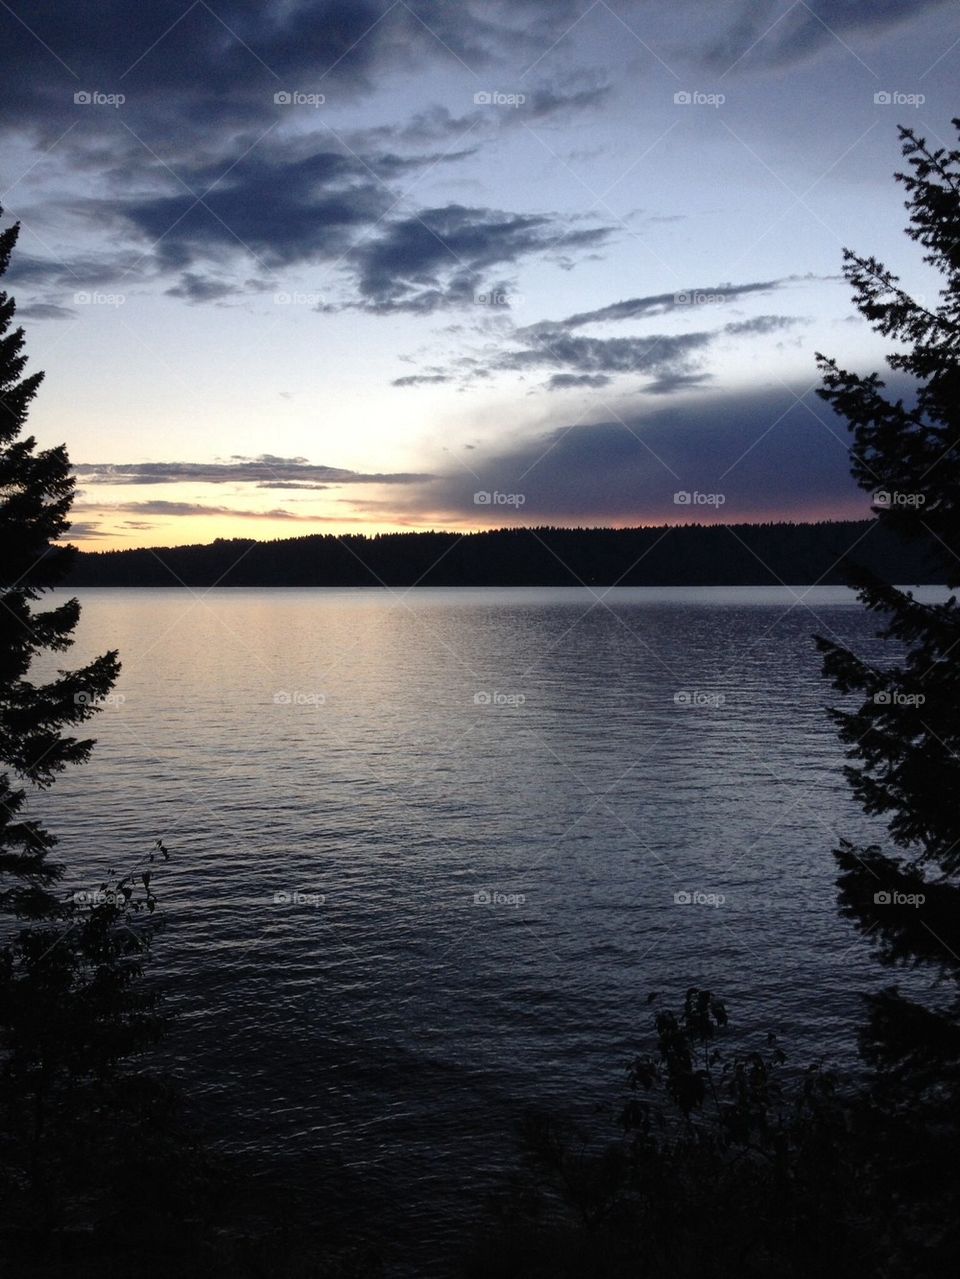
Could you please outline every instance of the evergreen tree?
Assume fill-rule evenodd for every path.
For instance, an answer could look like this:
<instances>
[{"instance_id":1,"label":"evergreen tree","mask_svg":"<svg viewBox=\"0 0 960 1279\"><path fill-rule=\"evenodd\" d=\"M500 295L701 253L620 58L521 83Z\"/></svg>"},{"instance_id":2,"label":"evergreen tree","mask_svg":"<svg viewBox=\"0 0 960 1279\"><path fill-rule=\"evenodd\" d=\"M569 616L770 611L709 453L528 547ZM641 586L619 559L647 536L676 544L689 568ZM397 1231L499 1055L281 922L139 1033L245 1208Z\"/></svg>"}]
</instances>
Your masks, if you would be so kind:
<instances>
[{"instance_id":1,"label":"evergreen tree","mask_svg":"<svg viewBox=\"0 0 960 1279\"><path fill-rule=\"evenodd\" d=\"M837 852L841 909L872 942L883 965L916 969L933 980L911 978L909 995L893 985L872 997L862 1040L863 1051L890 1089L886 1100L916 1109L956 1099L960 1073L960 631L960 613L955 596L931 606L852 567L850 576L867 608L882 618L883 657L870 661L825 638L818 638L826 675L840 692L860 698L855 708L831 711L848 756L847 776L865 812L885 817L894 849L862 848L845 841ZM924 259L941 277L936 305L921 305L877 259L844 251L844 269L860 312L880 333L899 342L888 363L912 388L905 398L892 398L877 374L862 377L839 368L835 361L818 355L824 383L819 393L848 423L853 435L851 470L859 485L872 493L878 521L911 539L931 541L943 581L952 592L960 585L960 150L932 149L910 129L899 130L908 171L895 175L907 190L908 235L925 249Z\"/></svg>"},{"instance_id":2,"label":"evergreen tree","mask_svg":"<svg viewBox=\"0 0 960 1279\"><path fill-rule=\"evenodd\" d=\"M15 303L0 291L0 1074L0 1107L5 1139L0 1152L0 1191L44 1185L46 1203L54 1167L77 1130L78 1090L84 1090L88 1116L108 1103L104 1090L118 1063L159 1033L154 998L140 993L136 983L156 918L149 869L143 869L135 892L130 877L96 891L65 897L56 890L65 868L51 857L57 839L27 809L67 766L85 761L95 743L74 731L95 713L120 671L115 651L76 669L52 671L39 680L31 678L36 663L69 648L81 612L76 598L45 608L37 602L66 575L74 550L59 541L68 530L74 484L64 446L41 450L22 428L43 374L25 376L24 331L14 325ZM6 271L20 230L17 224L0 233L0 276ZM167 854L159 845L146 862Z\"/></svg>"},{"instance_id":3,"label":"evergreen tree","mask_svg":"<svg viewBox=\"0 0 960 1279\"><path fill-rule=\"evenodd\" d=\"M76 598L50 608L36 608L36 601L66 576L74 550L57 542L69 529L68 517L75 485L64 446L38 451L35 438L21 436L29 408L44 374L25 376L24 329L14 326L15 301L0 291L0 910L22 917L55 919L62 910L52 890L63 870L49 858L56 841L40 824L24 817L25 783L46 788L66 766L86 760L94 743L72 735L71 730L95 713L97 700L109 693L119 670L116 652L108 653L84 667L38 684L27 678L35 658L45 652L61 652L70 646L80 611ZM0 232L0 277L6 272L20 230L18 223Z\"/></svg>"}]
</instances>

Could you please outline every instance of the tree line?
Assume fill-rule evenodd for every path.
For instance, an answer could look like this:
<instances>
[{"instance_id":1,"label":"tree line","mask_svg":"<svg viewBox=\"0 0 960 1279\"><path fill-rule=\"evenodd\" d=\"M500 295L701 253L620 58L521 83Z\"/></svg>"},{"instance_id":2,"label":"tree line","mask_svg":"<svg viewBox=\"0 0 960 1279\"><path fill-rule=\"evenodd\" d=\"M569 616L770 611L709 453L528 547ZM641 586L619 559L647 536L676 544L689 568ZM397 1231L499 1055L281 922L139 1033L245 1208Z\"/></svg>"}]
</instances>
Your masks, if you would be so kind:
<instances>
[{"instance_id":1,"label":"tree line","mask_svg":"<svg viewBox=\"0 0 960 1279\"><path fill-rule=\"evenodd\" d=\"M931 537L910 538L880 519L859 521L646 527L626 529L537 527L475 532L419 532L367 535L319 535L271 541L219 539L207 545L81 553L76 557L65 583L71 587L116 586L387 587L641 586L776 585L845 584L848 580L843 558L854 545L858 561L883 582L906 584L943 583L944 573L939 549Z\"/></svg>"}]
</instances>

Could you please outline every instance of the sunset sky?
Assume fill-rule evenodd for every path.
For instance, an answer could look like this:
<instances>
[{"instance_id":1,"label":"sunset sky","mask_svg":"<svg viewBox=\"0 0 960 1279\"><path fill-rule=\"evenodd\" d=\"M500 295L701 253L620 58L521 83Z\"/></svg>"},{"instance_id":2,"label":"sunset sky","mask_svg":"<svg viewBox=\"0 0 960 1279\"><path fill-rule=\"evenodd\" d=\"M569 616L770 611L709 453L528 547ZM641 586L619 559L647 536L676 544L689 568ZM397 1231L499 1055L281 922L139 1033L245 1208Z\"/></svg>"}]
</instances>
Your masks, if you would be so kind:
<instances>
[{"instance_id":1,"label":"sunset sky","mask_svg":"<svg viewBox=\"0 0 960 1279\"><path fill-rule=\"evenodd\" d=\"M855 314L840 271L843 246L880 257L912 290L933 300L936 284L906 236L897 124L913 126L934 145L950 145L960 47L958 0L757 0L417 2L310 0L0 1L0 203L24 227L6 286L16 297L33 369L47 371L30 423L42 444L67 443L80 480L72 537L90 549L330 532L541 524L627 525L696 519L807 519L867 514L868 500L847 476L846 428L815 395L817 349L862 372L881 367L885 346Z\"/></svg>"}]
</instances>

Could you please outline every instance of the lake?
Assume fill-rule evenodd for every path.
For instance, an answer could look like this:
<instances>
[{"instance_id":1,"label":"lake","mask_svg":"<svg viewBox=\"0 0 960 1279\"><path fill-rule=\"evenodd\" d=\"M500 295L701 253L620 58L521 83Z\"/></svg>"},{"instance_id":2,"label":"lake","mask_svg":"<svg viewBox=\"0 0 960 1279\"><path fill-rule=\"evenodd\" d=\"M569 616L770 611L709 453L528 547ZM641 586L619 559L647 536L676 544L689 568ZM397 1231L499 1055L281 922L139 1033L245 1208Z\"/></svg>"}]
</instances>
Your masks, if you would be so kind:
<instances>
[{"instance_id":1,"label":"lake","mask_svg":"<svg viewBox=\"0 0 960 1279\"><path fill-rule=\"evenodd\" d=\"M437 1253L514 1157L510 1129L531 1102L578 1114L618 1098L625 1060L649 1038L648 991L678 1002L688 985L707 985L726 998L734 1024L755 1036L775 1030L792 1060L850 1059L858 996L879 980L867 947L835 913L831 850L841 838L879 837L848 796L812 633L879 652L871 621L844 588L553 589L373 590L81 590L84 611L71 663L119 647L124 671L94 730L100 742L91 763L67 776L41 802L71 870L69 888L95 888L107 864L124 874L161 837L173 856L155 882L169 921L152 965L179 1017L164 1051L202 1106L212 1133L232 1150L255 1152L258 1163L312 1168L320 1202L348 1203L410 1255Z\"/></svg>"}]
</instances>

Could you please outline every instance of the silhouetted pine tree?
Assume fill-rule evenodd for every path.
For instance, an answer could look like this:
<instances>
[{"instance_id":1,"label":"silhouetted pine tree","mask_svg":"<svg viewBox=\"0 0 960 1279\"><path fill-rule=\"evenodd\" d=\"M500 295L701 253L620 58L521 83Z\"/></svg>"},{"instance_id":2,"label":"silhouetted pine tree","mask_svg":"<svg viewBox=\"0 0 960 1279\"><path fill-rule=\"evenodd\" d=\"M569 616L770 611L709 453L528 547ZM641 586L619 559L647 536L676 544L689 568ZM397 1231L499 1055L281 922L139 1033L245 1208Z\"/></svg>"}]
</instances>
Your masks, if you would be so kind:
<instances>
[{"instance_id":1,"label":"silhouetted pine tree","mask_svg":"<svg viewBox=\"0 0 960 1279\"><path fill-rule=\"evenodd\" d=\"M960 1077L960 616L956 599L930 606L853 568L862 603L885 620L879 635L889 641L888 657L875 664L826 639L818 637L825 673L839 691L862 698L856 710L832 710L850 762L845 772L865 812L886 817L895 852L843 844L838 853L841 909L872 939L882 964L917 968L937 979L910 999L894 985L872 998L862 1043L867 1058L891 1080L899 1079L912 1103L956 1092ZM908 191L909 236L925 248L924 260L943 277L936 305L922 305L901 288L900 280L875 259L845 251L845 272L860 312L880 332L904 345L887 362L914 380L916 395L891 400L877 374L859 378L818 355L825 382L819 393L847 421L853 434L852 473L862 488L872 491L878 521L912 538L933 538L944 581L952 591L960 585L960 150L931 149L910 129L899 130L909 171L895 175Z\"/></svg>"},{"instance_id":2,"label":"silhouetted pine tree","mask_svg":"<svg viewBox=\"0 0 960 1279\"><path fill-rule=\"evenodd\" d=\"M74 484L65 447L38 450L35 440L22 434L28 410L43 374L25 375L24 330L13 326L15 303L0 291L0 1120L0 1196L51 1182L50 1166L58 1164L77 1131L77 1089L84 1090L93 1115L106 1102L105 1086L117 1063L155 1036L159 1028L152 997L139 993L136 982L151 933L155 903L148 870L140 874L136 893L129 877L105 891L66 899L55 890L65 868L50 858L57 839L26 809L63 769L88 758L94 742L74 735L75 728L91 717L114 683L120 666L113 651L81 667L38 680L29 678L37 658L68 649L81 611L75 598L45 609L36 602L64 577L74 550L57 542L67 529ZM17 224L0 233L0 276L6 271L20 228ZM160 847L145 860L167 855Z\"/></svg>"}]
</instances>

